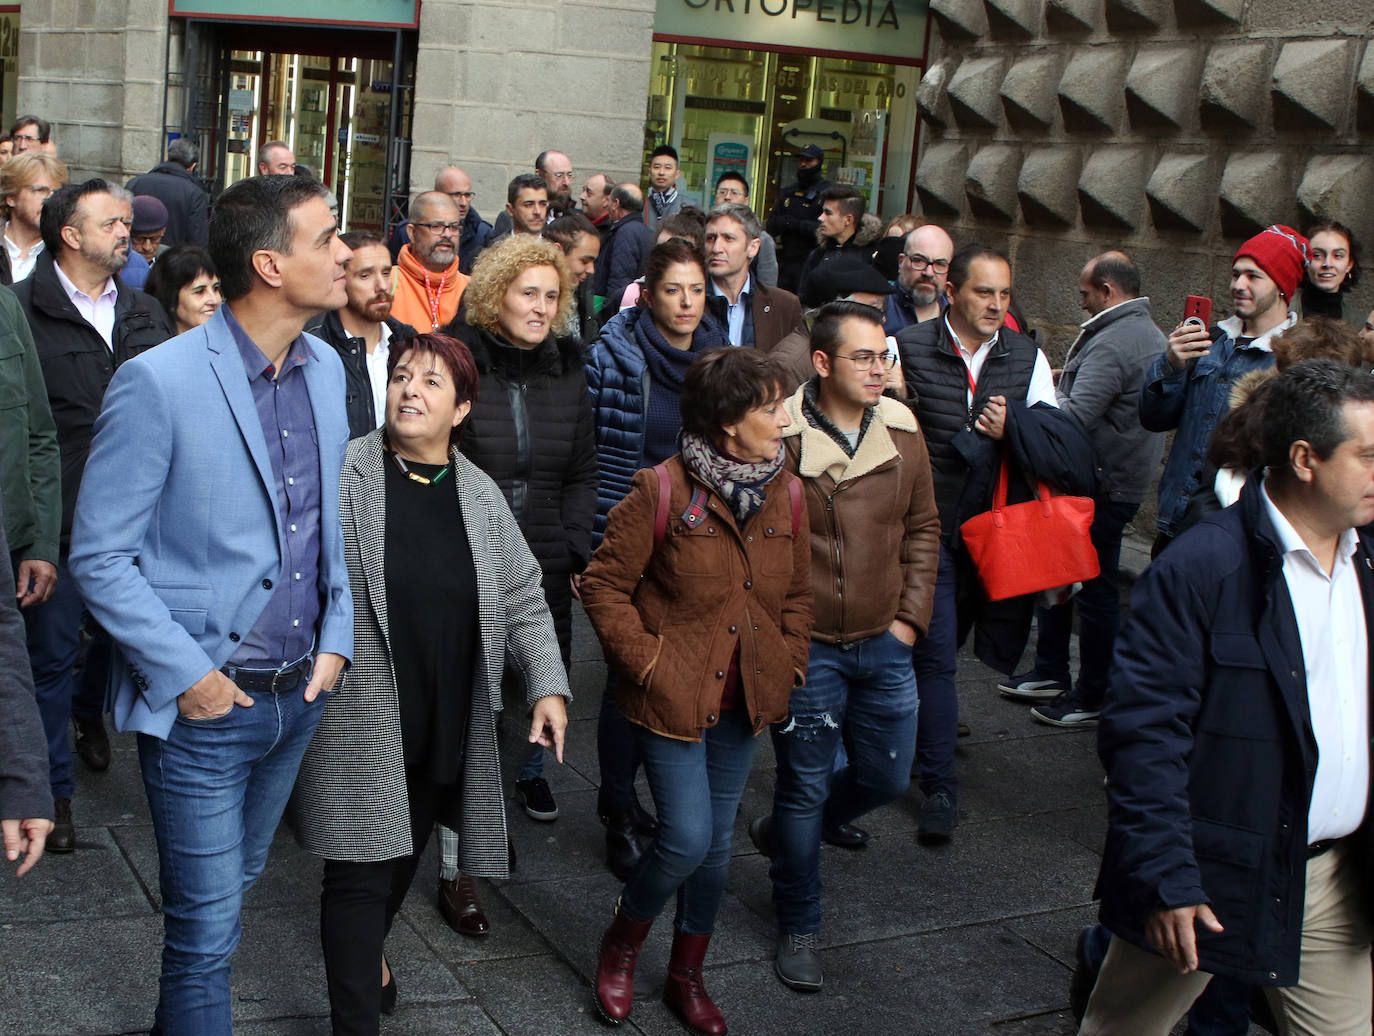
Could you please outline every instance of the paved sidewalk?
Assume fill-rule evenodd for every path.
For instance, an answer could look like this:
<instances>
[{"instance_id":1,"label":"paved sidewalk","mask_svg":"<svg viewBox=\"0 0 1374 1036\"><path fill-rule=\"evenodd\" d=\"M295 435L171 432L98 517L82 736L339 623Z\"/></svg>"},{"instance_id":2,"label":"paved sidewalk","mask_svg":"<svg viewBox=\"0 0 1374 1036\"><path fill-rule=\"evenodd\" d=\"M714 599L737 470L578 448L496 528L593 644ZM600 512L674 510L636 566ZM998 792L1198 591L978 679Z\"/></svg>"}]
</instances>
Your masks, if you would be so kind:
<instances>
[{"instance_id":1,"label":"paved sidewalk","mask_svg":"<svg viewBox=\"0 0 1374 1036\"><path fill-rule=\"evenodd\" d=\"M1076 932L1095 917L1089 901L1104 829L1101 777L1091 732L1057 730L1030 722L1027 709L998 698L995 674L964 655L959 674L963 716L974 734L960 742L961 823L950 846L930 851L915 843L916 792L865 820L873 841L859 852L823 847L825 990L809 997L783 988L772 975L772 918L766 861L754 852L745 828L771 802L772 752L765 736L737 825L733 870L705 977L734 1034L1038 1034L1072 1033L1066 992ZM537 824L508 802L520 863L513 880L483 885L483 901L494 930L482 941L450 933L436 911L433 847L388 944L400 988L399 1008L381 1027L392 1034L605 1034L592 1006L589 982L597 942L619 888L603 865L602 831L595 818L595 718L605 671L595 639L579 615L576 629L573 718L566 766L547 769L562 815L554 824ZM96 776L78 768L78 850L67 857L48 856L23 881L0 875L0 1033L11 1036L146 1032L155 1002L161 932L155 848L131 736L118 736L110 772ZM235 1030L245 1036L328 1033L328 1005L318 943L319 864L281 833L264 877L248 898L234 977ZM623 1033L682 1033L660 1001L671 924L657 924L640 962L635 1009Z\"/></svg>"}]
</instances>

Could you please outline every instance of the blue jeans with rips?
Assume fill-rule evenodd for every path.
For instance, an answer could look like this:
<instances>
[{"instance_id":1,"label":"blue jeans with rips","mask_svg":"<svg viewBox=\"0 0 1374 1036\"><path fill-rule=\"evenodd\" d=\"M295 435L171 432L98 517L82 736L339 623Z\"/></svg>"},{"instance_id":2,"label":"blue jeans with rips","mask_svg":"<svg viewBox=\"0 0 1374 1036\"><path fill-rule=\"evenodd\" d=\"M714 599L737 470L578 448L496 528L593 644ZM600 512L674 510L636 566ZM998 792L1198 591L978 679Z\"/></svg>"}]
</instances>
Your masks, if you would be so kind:
<instances>
[{"instance_id":1,"label":"blue jeans with rips","mask_svg":"<svg viewBox=\"0 0 1374 1036\"><path fill-rule=\"evenodd\" d=\"M703 730L701 742L689 742L662 736L632 725L642 750L645 772L654 800L660 830L622 893L622 908L638 918L656 918L676 893L675 927L687 934L711 935L728 875L735 817L750 772L757 741L745 710L723 709L717 725Z\"/></svg>"},{"instance_id":2,"label":"blue jeans with rips","mask_svg":"<svg viewBox=\"0 0 1374 1036\"><path fill-rule=\"evenodd\" d=\"M819 929L822 885L818 868L822 828L849 822L901 795L908 787L917 734L917 689L910 647L888 631L861 641L844 644L811 643L806 686L793 690L788 720L771 728L778 769L770 839L775 850L770 872L780 931L811 934ZM842 742L848 763L836 772L833 761Z\"/></svg>"},{"instance_id":3,"label":"blue jeans with rips","mask_svg":"<svg viewBox=\"0 0 1374 1036\"><path fill-rule=\"evenodd\" d=\"M271 843L328 694L322 692L312 704L304 701L305 680L297 688L279 693L250 692L254 706L235 706L224 716L206 720L177 719L166 740L140 733L138 739L140 763L157 841L165 931L156 1032L202 1036L231 1035L230 962L239 942L241 902L264 868Z\"/></svg>"}]
</instances>

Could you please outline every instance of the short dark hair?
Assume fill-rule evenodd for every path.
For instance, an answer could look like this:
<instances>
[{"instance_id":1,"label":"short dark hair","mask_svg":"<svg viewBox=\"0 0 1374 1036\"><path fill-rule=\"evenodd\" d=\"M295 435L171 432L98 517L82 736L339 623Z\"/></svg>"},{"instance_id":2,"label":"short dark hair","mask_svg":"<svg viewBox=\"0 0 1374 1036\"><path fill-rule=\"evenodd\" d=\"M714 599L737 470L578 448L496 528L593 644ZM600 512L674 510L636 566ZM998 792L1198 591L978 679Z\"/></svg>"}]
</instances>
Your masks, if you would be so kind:
<instances>
[{"instance_id":1,"label":"short dark hair","mask_svg":"<svg viewBox=\"0 0 1374 1036\"><path fill-rule=\"evenodd\" d=\"M351 250L356 250L363 247L378 245L385 247L385 243L381 237L371 230L354 230L339 235L344 244Z\"/></svg>"},{"instance_id":2,"label":"short dark hair","mask_svg":"<svg viewBox=\"0 0 1374 1036\"><path fill-rule=\"evenodd\" d=\"M706 265L704 256L701 250L682 238L673 238L653 247L646 261L644 290L640 294L641 305L647 305L648 296L654 291L670 266L680 263L694 264L701 268L704 279L706 275Z\"/></svg>"},{"instance_id":3,"label":"short dark hair","mask_svg":"<svg viewBox=\"0 0 1374 1036\"><path fill-rule=\"evenodd\" d=\"M1108 253L1095 262L1089 274L1089 281L1095 287L1101 289L1110 284L1121 294L1129 298L1139 297L1141 290L1141 280L1138 268L1129 258L1119 253Z\"/></svg>"},{"instance_id":4,"label":"short dark hair","mask_svg":"<svg viewBox=\"0 0 1374 1036\"><path fill-rule=\"evenodd\" d=\"M218 273L208 251L200 246L190 245L180 245L170 248L158 257L149 273L144 290L161 304L174 328L180 290L203 273L217 278Z\"/></svg>"},{"instance_id":5,"label":"short dark hair","mask_svg":"<svg viewBox=\"0 0 1374 1036\"><path fill-rule=\"evenodd\" d=\"M651 161L655 158L665 156L672 158L675 163L679 162L679 158L677 150L673 147L669 145L658 145L652 152L650 157Z\"/></svg>"},{"instance_id":6,"label":"short dark hair","mask_svg":"<svg viewBox=\"0 0 1374 1036\"><path fill-rule=\"evenodd\" d=\"M735 170L727 170L717 179L716 188L718 189L723 182L727 180L735 180L741 183L745 194L748 195L750 192L749 182L742 174Z\"/></svg>"},{"instance_id":7,"label":"short dark hair","mask_svg":"<svg viewBox=\"0 0 1374 1036\"><path fill-rule=\"evenodd\" d=\"M658 228L658 234L667 233L674 237L689 241L699 250L705 252L706 218L704 213L695 207L687 206L662 221Z\"/></svg>"},{"instance_id":8,"label":"short dark hair","mask_svg":"<svg viewBox=\"0 0 1374 1036\"><path fill-rule=\"evenodd\" d=\"M1327 459L1349 436L1342 410L1345 403L1374 403L1374 375L1329 359L1313 359L1289 367L1274 379L1264 401L1262 429L1263 460L1271 475L1290 476L1289 451L1294 442L1301 440L1308 442L1319 459Z\"/></svg>"},{"instance_id":9,"label":"short dark hair","mask_svg":"<svg viewBox=\"0 0 1374 1036\"><path fill-rule=\"evenodd\" d=\"M56 259L62 248L61 229L71 224L81 199L94 194L113 194L116 188L102 178L92 178L80 183L66 185L53 192L43 204L39 224L40 233L46 251Z\"/></svg>"},{"instance_id":10,"label":"short dark hair","mask_svg":"<svg viewBox=\"0 0 1374 1036\"><path fill-rule=\"evenodd\" d=\"M1004 262L1010 268L1010 260L1005 252L992 246L973 242L956 251L951 259L947 276L948 283L953 285L956 291L967 280L972 262L978 259L995 259Z\"/></svg>"},{"instance_id":11,"label":"short dark hair","mask_svg":"<svg viewBox=\"0 0 1374 1036\"><path fill-rule=\"evenodd\" d=\"M836 184L821 192L819 196L822 202L828 201L838 202L841 211L850 215L854 218L856 227L866 211L866 202L863 194L852 185Z\"/></svg>"},{"instance_id":12,"label":"short dark hair","mask_svg":"<svg viewBox=\"0 0 1374 1036\"><path fill-rule=\"evenodd\" d=\"M1350 228L1339 221L1329 219L1319 221L1308 228L1306 236L1309 242L1309 259L1311 247L1310 243L1313 236L1322 232L1338 233L1348 241L1352 267L1339 287L1338 292L1347 292L1357 286L1359 279L1359 262L1361 249Z\"/></svg>"},{"instance_id":13,"label":"short dark hair","mask_svg":"<svg viewBox=\"0 0 1374 1036\"><path fill-rule=\"evenodd\" d=\"M24 115L17 118L10 128L8 136L12 139L24 126L34 125L41 144L49 143L51 136L51 123L35 115Z\"/></svg>"},{"instance_id":14,"label":"short dark hair","mask_svg":"<svg viewBox=\"0 0 1374 1036\"><path fill-rule=\"evenodd\" d=\"M515 204L522 190L531 189L543 190L547 196L548 190L547 184L543 177L535 173L522 173L513 178L508 185L507 200L509 204Z\"/></svg>"},{"instance_id":15,"label":"short dark hair","mask_svg":"<svg viewBox=\"0 0 1374 1036\"><path fill-rule=\"evenodd\" d=\"M611 198L619 207L629 212L642 212L644 208L644 199L642 193L635 188L628 184L619 184L611 192Z\"/></svg>"},{"instance_id":16,"label":"short dark hair","mask_svg":"<svg viewBox=\"0 0 1374 1036\"><path fill-rule=\"evenodd\" d=\"M454 384L456 403L476 402L479 377L475 362L468 346L460 340L439 332L419 333L391 342L387 360L387 378L389 383L396 367L406 352L412 351L435 356L444 364ZM450 430L450 444L457 444L470 423L471 412L458 426Z\"/></svg>"},{"instance_id":17,"label":"short dark hair","mask_svg":"<svg viewBox=\"0 0 1374 1036\"><path fill-rule=\"evenodd\" d=\"M327 190L316 180L292 175L258 175L236 182L219 195L215 203L209 230L208 249L221 278L221 293L226 302L232 302L245 296L252 290L255 275L251 256L258 250L270 250L289 255L292 245L292 210L313 198L325 198Z\"/></svg>"},{"instance_id":18,"label":"short dark hair","mask_svg":"<svg viewBox=\"0 0 1374 1036\"><path fill-rule=\"evenodd\" d=\"M843 322L849 319L860 319L881 327L883 323L884 313L872 306L850 300L837 300L826 303L818 310L812 324L810 336L811 351L821 351L833 357L841 343Z\"/></svg>"},{"instance_id":19,"label":"short dark hair","mask_svg":"<svg viewBox=\"0 0 1374 1036\"><path fill-rule=\"evenodd\" d=\"M778 361L753 349L721 348L708 351L693 362L685 375L681 395L681 416L683 430L717 445L723 438L724 425L742 420L751 410L783 397L788 378Z\"/></svg>"},{"instance_id":20,"label":"short dark hair","mask_svg":"<svg viewBox=\"0 0 1374 1036\"><path fill-rule=\"evenodd\" d=\"M575 247L578 237L583 234L599 237L597 228L581 211L573 210L546 224L541 235L557 244L564 250L565 254Z\"/></svg>"},{"instance_id":21,"label":"short dark hair","mask_svg":"<svg viewBox=\"0 0 1374 1036\"><path fill-rule=\"evenodd\" d=\"M166 153L168 161L175 162L188 170L200 160L200 150L197 144L189 138L180 137L170 142Z\"/></svg>"}]
</instances>

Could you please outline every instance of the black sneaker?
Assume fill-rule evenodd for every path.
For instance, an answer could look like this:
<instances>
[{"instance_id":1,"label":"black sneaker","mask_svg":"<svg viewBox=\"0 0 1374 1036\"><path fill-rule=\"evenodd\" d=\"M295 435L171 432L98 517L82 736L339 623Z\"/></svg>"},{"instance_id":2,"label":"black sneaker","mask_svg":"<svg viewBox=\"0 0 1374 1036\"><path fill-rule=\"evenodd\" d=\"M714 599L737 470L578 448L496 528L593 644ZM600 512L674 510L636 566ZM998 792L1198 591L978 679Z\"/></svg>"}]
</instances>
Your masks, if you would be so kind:
<instances>
[{"instance_id":1,"label":"black sneaker","mask_svg":"<svg viewBox=\"0 0 1374 1036\"><path fill-rule=\"evenodd\" d=\"M546 780L540 777L526 780L520 780L515 783L516 798L531 818L543 822L550 822L558 819L559 811Z\"/></svg>"},{"instance_id":2,"label":"black sneaker","mask_svg":"<svg viewBox=\"0 0 1374 1036\"><path fill-rule=\"evenodd\" d=\"M919 842L924 845L936 845L948 842L957 823L957 806L951 793L941 791L929 796L922 805L919 816L917 834Z\"/></svg>"},{"instance_id":3,"label":"black sneaker","mask_svg":"<svg viewBox=\"0 0 1374 1036\"><path fill-rule=\"evenodd\" d=\"M1043 724L1065 728L1084 728L1097 726L1101 709L1101 704L1085 704L1071 692L1061 694L1051 701L1032 707L1030 713L1032 719Z\"/></svg>"},{"instance_id":4,"label":"black sneaker","mask_svg":"<svg viewBox=\"0 0 1374 1036\"><path fill-rule=\"evenodd\" d=\"M998 684L998 691L1006 698L1021 701L1039 702L1052 700L1069 689L1063 682L1046 678L1033 670L1014 675Z\"/></svg>"}]
</instances>

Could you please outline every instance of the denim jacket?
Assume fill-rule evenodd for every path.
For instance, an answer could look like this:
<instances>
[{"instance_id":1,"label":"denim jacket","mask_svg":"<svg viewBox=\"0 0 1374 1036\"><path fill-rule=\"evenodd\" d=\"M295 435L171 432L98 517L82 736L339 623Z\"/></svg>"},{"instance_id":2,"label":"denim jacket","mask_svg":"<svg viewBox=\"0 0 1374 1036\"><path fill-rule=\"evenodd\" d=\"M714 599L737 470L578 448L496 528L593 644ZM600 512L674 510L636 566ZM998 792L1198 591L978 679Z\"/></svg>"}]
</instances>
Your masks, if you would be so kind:
<instances>
[{"instance_id":1,"label":"denim jacket","mask_svg":"<svg viewBox=\"0 0 1374 1036\"><path fill-rule=\"evenodd\" d=\"M1238 317L1227 318L1213 328L1214 343L1209 352L1180 371L1172 368L1162 352L1148 371L1138 406L1142 426L1155 433L1178 429L1159 483L1157 528L1169 535L1175 535L1204 467L1205 454L1215 425L1228 408L1232 384L1248 372L1274 364L1269 342L1296 322L1296 315L1290 313L1288 320L1239 349L1235 345L1242 326Z\"/></svg>"}]
</instances>

